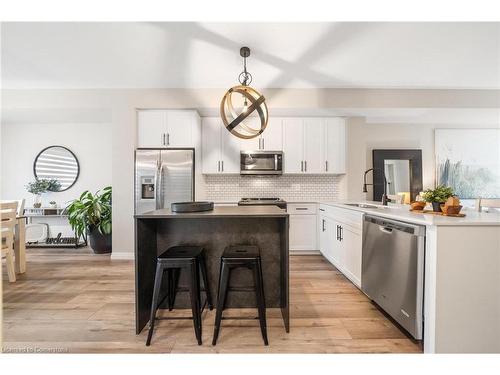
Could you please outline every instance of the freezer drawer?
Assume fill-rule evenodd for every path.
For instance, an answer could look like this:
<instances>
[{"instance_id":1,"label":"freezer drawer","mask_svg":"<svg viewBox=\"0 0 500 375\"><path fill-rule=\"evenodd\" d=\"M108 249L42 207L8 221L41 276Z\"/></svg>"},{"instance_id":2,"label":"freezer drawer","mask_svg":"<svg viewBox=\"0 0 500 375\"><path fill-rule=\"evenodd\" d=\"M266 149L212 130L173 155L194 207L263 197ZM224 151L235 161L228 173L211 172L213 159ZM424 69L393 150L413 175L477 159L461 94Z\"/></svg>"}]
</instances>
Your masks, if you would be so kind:
<instances>
[{"instance_id":1,"label":"freezer drawer","mask_svg":"<svg viewBox=\"0 0 500 375\"><path fill-rule=\"evenodd\" d=\"M363 230L362 267L362 291L392 317L416 339L422 339L423 325L423 282L425 231L425 227L367 215L364 219Z\"/></svg>"}]
</instances>

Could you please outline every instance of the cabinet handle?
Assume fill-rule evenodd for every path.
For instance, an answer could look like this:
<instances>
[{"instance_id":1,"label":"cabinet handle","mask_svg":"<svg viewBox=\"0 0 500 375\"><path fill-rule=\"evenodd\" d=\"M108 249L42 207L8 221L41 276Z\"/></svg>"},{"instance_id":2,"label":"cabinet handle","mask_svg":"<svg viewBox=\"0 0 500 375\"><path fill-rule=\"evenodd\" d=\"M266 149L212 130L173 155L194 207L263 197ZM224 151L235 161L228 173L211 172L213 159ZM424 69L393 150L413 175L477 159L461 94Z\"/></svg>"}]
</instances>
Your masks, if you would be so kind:
<instances>
[{"instance_id":1,"label":"cabinet handle","mask_svg":"<svg viewBox=\"0 0 500 375\"><path fill-rule=\"evenodd\" d=\"M338 224L336 227L336 239L339 240L340 238L339 232L340 232L339 228L340 228Z\"/></svg>"},{"instance_id":2,"label":"cabinet handle","mask_svg":"<svg viewBox=\"0 0 500 375\"><path fill-rule=\"evenodd\" d=\"M305 171L304 170L303 163L305 162L301 161L301 172Z\"/></svg>"},{"instance_id":3,"label":"cabinet handle","mask_svg":"<svg viewBox=\"0 0 500 375\"><path fill-rule=\"evenodd\" d=\"M266 139L262 138L262 150L266 149L265 148L265 140Z\"/></svg>"},{"instance_id":4,"label":"cabinet handle","mask_svg":"<svg viewBox=\"0 0 500 375\"><path fill-rule=\"evenodd\" d=\"M162 145L165 146L166 146L166 136L164 132L162 135Z\"/></svg>"},{"instance_id":5,"label":"cabinet handle","mask_svg":"<svg viewBox=\"0 0 500 375\"><path fill-rule=\"evenodd\" d=\"M319 208L319 210L324 212L325 210L321 208Z\"/></svg>"},{"instance_id":6,"label":"cabinet handle","mask_svg":"<svg viewBox=\"0 0 500 375\"><path fill-rule=\"evenodd\" d=\"M219 173L220 171L220 161L217 161L217 167Z\"/></svg>"},{"instance_id":7,"label":"cabinet handle","mask_svg":"<svg viewBox=\"0 0 500 375\"><path fill-rule=\"evenodd\" d=\"M340 241L343 241L343 227L341 226L339 226L340 233L339 238Z\"/></svg>"},{"instance_id":8,"label":"cabinet handle","mask_svg":"<svg viewBox=\"0 0 500 375\"><path fill-rule=\"evenodd\" d=\"M328 161L325 161L325 171L328 172Z\"/></svg>"},{"instance_id":9,"label":"cabinet handle","mask_svg":"<svg viewBox=\"0 0 500 375\"><path fill-rule=\"evenodd\" d=\"M169 133L167 133L167 145L169 145L170 144L169 139Z\"/></svg>"},{"instance_id":10,"label":"cabinet handle","mask_svg":"<svg viewBox=\"0 0 500 375\"><path fill-rule=\"evenodd\" d=\"M324 233L325 229L325 221L326 220L322 219L322 230Z\"/></svg>"},{"instance_id":11,"label":"cabinet handle","mask_svg":"<svg viewBox=\"0 0 500 375\"><path fill-rule=\"evenodd\" d=\"M224 169L224 161L221 161L221 170L223 173Z\"/></svg>"},{"instance_id":12,"label":"cabinet handle","mask_svg":"<svg viewBox=\"0 0 500 375\"><path fill-rule=\"evenodd\" d=\"M308 208L306 207L297 207L296 210L308 210Z\"/></svg>"},{"instance_id":13,"label":"cabinet handle","mask_svg":"<svg viewBox=\"0 0 500 375\"><path fill-rule=\"evenodd\" d=\"M307 172L307 161L304 161L304 171Z\"/></svg>"}]
</instances>

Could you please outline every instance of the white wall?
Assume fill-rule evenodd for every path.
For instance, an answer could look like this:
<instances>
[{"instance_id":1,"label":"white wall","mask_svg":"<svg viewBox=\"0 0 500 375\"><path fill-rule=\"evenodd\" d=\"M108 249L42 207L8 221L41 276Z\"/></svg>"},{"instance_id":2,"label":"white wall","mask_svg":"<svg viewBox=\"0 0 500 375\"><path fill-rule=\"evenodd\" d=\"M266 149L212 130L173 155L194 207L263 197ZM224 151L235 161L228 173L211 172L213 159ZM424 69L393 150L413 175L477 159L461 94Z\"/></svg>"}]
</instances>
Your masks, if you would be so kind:
<instances>
[{"instance_id":1,"label":"white wall","mask_svg":"<svg viewBox=\"0 0 500 375\"><path fill-rule=\"evenodd\" d=\"M44 194L42 198L43 206L53 199L62 207L69 201L76 198L85 190L95 191L112 184L112 139L111 124L101 123L86 124L82 123L26 124L15 124L3 123L1 127L1 199L15 199L26 198L26 207L32 206L33 200L31 194L26 191L25 185L29 182L34 180L33 163L36 157L41 150L51 145L60 145L68 148L77 156L80 166L80 174L75 184L68 190L61 192Z\"/></svg>"}]
</instances>

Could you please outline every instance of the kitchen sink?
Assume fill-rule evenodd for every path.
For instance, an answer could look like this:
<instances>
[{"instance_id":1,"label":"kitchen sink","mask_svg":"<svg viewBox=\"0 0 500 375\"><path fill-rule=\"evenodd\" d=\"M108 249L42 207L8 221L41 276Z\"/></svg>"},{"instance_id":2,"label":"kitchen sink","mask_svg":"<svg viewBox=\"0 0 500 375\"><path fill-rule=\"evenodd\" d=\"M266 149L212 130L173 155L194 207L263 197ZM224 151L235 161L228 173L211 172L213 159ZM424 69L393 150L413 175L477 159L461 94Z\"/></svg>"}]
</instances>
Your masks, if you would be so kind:
<instances>
[{"instance_id":1,"label":"kitchen sink","mask_svg":"<svg viewBox=\"0 0 500 375\"><path fill-rule=\"evenodd\" d=\"M350 206L362 208L366 208L375 209L380 208L377 206L368 204L360 203L345 203L345 205Z\"/></svg>"}]
</instances>

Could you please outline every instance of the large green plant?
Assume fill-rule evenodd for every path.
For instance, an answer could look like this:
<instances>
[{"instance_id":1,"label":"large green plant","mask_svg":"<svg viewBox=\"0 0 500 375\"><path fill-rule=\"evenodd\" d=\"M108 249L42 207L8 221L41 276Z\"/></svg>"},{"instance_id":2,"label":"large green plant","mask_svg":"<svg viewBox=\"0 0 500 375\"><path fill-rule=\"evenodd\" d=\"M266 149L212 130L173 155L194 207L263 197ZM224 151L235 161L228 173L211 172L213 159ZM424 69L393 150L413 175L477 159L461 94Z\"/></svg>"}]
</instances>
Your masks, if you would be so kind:
<instances>
[{"instance_id":1,"label":"large green plant","mask_svg":"<svg viewBox=\"0 0 500 375\"><path fill-rule=\"evenodd\" d=\"M447 201L446 200L450 197L454 195L453 188L442 185L438 185L435 189L428 189L424 191L421 195L424 201L429 202L438 202L442 203Z\"/></svg>"},{"instance_id":2,"label":"large green plant","mask_svg":"<svg viewBox=\"0 0 500 375\"><path fill-rule=\"evenodd\" d=\"M109 186L102 190L102 192L98 191L94 194L88 191L83 192L79 199L74 200L67 208L67 212L69 217L69 222L72 228L79 237L96 228L103 234L111 234L112 212L112 188Z\"/></svg>"}]
</instances>

